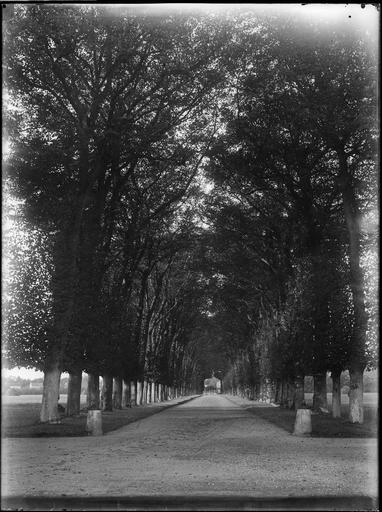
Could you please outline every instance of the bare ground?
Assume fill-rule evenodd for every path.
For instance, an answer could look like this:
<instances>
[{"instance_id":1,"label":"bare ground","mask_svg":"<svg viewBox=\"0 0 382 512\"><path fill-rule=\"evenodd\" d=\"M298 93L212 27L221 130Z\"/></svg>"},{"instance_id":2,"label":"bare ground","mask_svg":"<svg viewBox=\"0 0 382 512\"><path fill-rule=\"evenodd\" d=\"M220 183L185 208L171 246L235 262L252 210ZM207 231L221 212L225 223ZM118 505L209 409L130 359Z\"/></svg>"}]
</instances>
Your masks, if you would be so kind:
<instances>
[{"instance_id":1,"label":"bare ground","mask_svg":"<svg viewBox=\"0 0 382 512\"><path fill-rule=\"evenodd\" d=\"M2 496L151 496L201 495L238 496L302 496L377 495L377 439L298 438L271 423L245 410L240 402L234 403L223 396L212 395L201 397L131 424L101 437L41 438L15 438L3 439L2 454Z\"/></svg>"}]
</instances>

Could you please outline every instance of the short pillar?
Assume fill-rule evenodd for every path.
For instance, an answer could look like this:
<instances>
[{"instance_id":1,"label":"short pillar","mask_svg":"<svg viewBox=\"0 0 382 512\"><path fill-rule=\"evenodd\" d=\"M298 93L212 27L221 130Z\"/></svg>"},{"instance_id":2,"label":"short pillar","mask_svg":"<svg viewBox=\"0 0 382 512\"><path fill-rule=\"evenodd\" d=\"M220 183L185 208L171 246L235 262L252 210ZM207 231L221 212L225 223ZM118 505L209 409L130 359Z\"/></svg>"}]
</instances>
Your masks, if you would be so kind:
<instances>
[{"instance_id":1,"label":"short pillar","mask_svg":"<svg viewBox=\"0 0 382 512\"><path fill-rule=\"evenodd\" d=\"M87 419L86 430L88 433L88 435L98 436L103 435L102 424L102 415L101 410L89 410L87 415Z\"/></svg>"},{"instance_id":2,"label":"short pillar","mask_svg":"<svg viewBox=\"0 0 382 512\"><path fill-rule=\"evenodd\" d=\"M293 434L299 436L310 435L312 431L311 416L311 409L297 409L296 417Z\"/></svg>"}]
</instances>

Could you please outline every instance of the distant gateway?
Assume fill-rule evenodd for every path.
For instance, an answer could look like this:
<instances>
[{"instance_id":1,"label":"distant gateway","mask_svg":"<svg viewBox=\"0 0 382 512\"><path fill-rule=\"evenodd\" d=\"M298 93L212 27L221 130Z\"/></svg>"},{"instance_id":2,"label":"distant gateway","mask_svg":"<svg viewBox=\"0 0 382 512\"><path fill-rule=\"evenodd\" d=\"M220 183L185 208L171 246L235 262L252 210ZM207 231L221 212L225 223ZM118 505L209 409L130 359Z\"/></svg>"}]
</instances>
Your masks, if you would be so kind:
<instances>
[{"instance_id":1,"label":"distant gateway","mask_svg":"<svg viewBox=\"0 0 382 512\"><path fill-rule=\"evenodd\" d=\"M207 393L221 393L221 380L217 378L214 376L211 377L204 380L204 392Z\"/></svg>"}]
</instances>

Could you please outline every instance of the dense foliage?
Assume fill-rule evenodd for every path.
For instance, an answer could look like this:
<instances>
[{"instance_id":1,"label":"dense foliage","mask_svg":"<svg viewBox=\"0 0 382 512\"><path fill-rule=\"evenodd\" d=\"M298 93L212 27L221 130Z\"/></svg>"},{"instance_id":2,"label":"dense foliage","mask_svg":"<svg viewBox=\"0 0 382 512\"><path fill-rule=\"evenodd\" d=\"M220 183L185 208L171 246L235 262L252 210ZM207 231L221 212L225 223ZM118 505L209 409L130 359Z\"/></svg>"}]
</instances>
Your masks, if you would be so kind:
<instances>
[{"instance_id":1,"label":"dense foliage","mask_svg":"<svg viewBox=\"0 0 382 512\"><path fill-rule=\"evenodd\" d=\"M99 6L20 5L15 8L6 26L6 82L10 101L6 126L12 149L5 178L11 195L22 201L22 232L9 238L10 263L6 357L10 365L36 366L48 374L61 371L80 372L198 388L213 371L223 379L227 387L254 395L268 395L280 385L290 386L305 376L350 371L352 390L357 388L354 375L376 364L376 296L371 263L376 262L376 105L377 59L372 35L363 28L350 31L340 26L243 13L219 17L212 13L132 15L126 7L116 13Z\"/></svg>"}]
</instances>

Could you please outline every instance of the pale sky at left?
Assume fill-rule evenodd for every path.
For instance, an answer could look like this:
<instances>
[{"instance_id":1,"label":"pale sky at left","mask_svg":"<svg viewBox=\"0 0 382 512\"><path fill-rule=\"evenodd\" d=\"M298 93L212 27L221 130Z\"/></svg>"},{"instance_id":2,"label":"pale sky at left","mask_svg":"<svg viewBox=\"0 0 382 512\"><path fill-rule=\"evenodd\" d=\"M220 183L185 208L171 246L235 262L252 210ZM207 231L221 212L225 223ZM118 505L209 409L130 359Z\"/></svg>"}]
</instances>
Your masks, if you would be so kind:
<instances>
[{"instance_id":1,"label":"pale sky at left","mask_svg":"<svg viewBox=\"0 0 382 512\"><path fill-rule=\"evenodd\" d=\"M32 369L22 368L14 368L12 369L2 369L3 378L4 377L20 377L24 379L35 379L43 377L43 372Z\"/></svg>"}]
</instances>

